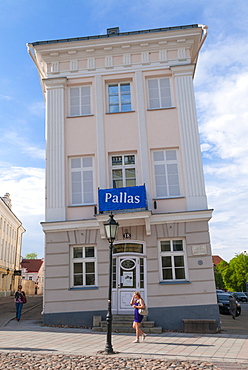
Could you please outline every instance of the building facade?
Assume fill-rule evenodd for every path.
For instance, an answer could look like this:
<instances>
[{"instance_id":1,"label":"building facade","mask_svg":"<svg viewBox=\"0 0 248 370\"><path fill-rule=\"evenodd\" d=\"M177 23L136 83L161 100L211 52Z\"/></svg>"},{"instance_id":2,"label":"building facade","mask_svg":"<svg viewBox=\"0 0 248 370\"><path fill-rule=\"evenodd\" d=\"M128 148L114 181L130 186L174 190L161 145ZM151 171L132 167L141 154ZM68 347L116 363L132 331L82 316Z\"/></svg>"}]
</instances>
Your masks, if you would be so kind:
<instances>
[{"instance_id":1,"label":"building facade","mask_svg":"<svg viewBox=\"0 0 248 370\"><path fill-rule=\"evenodd\" d=\"M8 296L14 293L17 288L18 284L21 279L20 272L20 263L22 243L22 236L25 231L21 222L11 210L12 205L11 204L10 194L6 193L4 197L0 197L0 296Z\"/></svg>"},{"instance_id":2,"label":"building facade","mask_svg":"<svg viewBox=\"0 0 248 370\"><path fill-rule=\"evenodd\" d=\"M44 271L44 258L40 259L22 259L20 264L22 279L22 284L24 283L25 285L26 280L35 282L34 283L33 294L43 294Z\"/></svg>"},{"instance_id":3,"label":"building facade","mask_svg":"<svg viewBox=\"0 0 248 370\"><path fill-rule=\"evenodd\" d=\"M216 299L208 223L212 215L212 210L208 209L204 181L194 95L193 80L198 54L207 34L207 27L200 25L185 26L121 33L118 28L108 29L106 35L91 36L71 39L36 42L28 45L28 51L37 68L46 103L46 219L42 224L45 236L44 324L92 325L93 316L105 316L107 308L109 248L104 232L104 226L111 210L120 226L113 250L113 271L112 301L113 313L122 315L131 313L129 302L133 292L139 289L149 308L149 318L165 329L182 329L182 319L206 318L220 321Z\"/></svg>"}]
</instances>

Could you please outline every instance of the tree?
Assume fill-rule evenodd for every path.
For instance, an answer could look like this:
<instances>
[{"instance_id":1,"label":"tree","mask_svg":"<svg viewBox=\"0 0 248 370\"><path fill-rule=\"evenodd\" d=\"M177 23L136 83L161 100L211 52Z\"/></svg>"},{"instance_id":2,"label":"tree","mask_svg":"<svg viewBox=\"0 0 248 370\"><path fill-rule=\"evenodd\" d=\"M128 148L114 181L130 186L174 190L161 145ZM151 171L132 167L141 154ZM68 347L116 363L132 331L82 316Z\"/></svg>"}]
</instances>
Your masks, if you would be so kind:
<instances>
[{"instance_id":1,"label":"tree","mask_svg":"<svg viewBox=\"0 0 248 370\"><path fill-rule=\"evenodd\" d=\"M38 255L37 253L34 252L26 254L25 259L37 259Z\"/></svg>"},{"instance_id":2,"label":"tree","mask_svg":"<svg viewBox=\"0 0 248 370\"><path fill-rule=\"evenodd\" d=\"M226 287L225 283L223 279L225 269L229 268L228 267L228 263L226 261L222 260L218 265L214 267L214 272L216 288L219 289L226 289Z\"/></svg>"}]
</instances>

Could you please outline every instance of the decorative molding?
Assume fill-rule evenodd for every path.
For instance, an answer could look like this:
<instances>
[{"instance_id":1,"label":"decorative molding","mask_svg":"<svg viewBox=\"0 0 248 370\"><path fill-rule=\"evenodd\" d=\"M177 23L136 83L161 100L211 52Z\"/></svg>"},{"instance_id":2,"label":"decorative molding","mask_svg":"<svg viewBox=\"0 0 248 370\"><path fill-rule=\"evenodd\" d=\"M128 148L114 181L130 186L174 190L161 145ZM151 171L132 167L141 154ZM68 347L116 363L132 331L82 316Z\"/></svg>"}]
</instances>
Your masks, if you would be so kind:
<instances>
[{"instance_id":1,"label":"decorative molding","mask_svg":"<svg viewBox=\"0 0 248 370\"><path fill-rule=\"evenodd\" d=\"M178 105L179 119L180 135L185 185L187 208L188 210L207 209L207 203L203 171L199 137L194 94L193 81L192 75L194 70L194 66L184 66L180 67L172 67L171 69L175 77L176 90Z\"/></svg>"}]
</instances>

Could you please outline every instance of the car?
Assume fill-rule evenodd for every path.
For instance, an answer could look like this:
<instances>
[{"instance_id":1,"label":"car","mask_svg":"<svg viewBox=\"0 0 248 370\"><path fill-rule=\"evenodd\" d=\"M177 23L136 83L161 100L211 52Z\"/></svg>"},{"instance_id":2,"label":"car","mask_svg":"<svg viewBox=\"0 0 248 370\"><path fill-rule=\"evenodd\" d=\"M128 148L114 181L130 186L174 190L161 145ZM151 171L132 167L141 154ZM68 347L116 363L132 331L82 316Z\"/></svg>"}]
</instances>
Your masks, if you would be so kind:
<instances>
[{"instance_id":1,"label":"car","mask_svg":"<svg viewBox=\"0 0 248 370\"><path fill-rule=\"evenodd\" d=\"M216 289L216 293L224 293L224 290L218 289Z\"/></svg>"},{"instance_id":2,"label":"car","mask_svg":"<svg viewBox=\"0 0 248 370\"><path fill-rule=\"evenodd\" d=\"M229 300L229 296L233 296L233 295L229 293L224 293L225 292L221 293L217 293L217 300L219 308L220 315L221 314L230 314L229 309L229 304L230 306ZM237 308L236 311L236 316L239 316L241 313L241 308L240 304L236 301Z\"/></svg>"},{"instance_id":3,"label":"car","mask_svg":"<svg viewBox=\"0 0 248 370\"><path fill-rule=\"evenodd\" d=\"M233 292L232 294L238 302L248 302L248 298L244 292Z\"/></svg>"}]
</instances>

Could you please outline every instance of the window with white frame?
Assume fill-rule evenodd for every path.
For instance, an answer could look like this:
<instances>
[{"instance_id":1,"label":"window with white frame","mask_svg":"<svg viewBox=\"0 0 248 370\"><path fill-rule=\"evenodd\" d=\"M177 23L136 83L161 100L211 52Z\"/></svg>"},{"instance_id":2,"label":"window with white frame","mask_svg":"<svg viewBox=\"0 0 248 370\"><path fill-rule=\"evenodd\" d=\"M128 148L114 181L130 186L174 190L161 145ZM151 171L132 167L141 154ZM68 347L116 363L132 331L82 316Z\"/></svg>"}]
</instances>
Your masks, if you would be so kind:
<instances>
[{"instance_id":1,"label":"window with white frame","mask_svg":"<svg viewBox=\"0 0 248 370\"><path fill-rule=\"evenodd\" d=\"M172 107L171 91L170 86L170 79L168 78L158 78L154 79L148 79L148 101L149 109L168 108Z\"/></svg>"},{"instance_id":2,"label":"window with white frame","mask_svg":"<svg viewBox=\"0 0 248 370\"><path fill-rule=\"evenodd\" d=\"M178 152L174 148L170 150L161 150L153 152L154 175L155 181L155 195L157 198L174 197L181 195L180 186L178 166Z\"/></svg>"},{"instance_id":3,"label":"window with white frame","mask_svg":"<svg viewBox=\"0 0 248 370\"><path fill-rule=\"evenodd\" d=\"M71 183L71 205L85 205L94 203L94 196L93 161L93 157L77 157L75 158L70 158L70 171L71 179L70 177Z\"/></svg>"},{"instance_id":4,"label":"window with white frame","mask_svg":"<svg viewBox=\"0 0 248 370\"><path fill-rule=\"evenodd\" d=\"M76 287L95 286L96 284L96 252L94 246L78 246L72 248L72 287Z\"/></svg>"},{"instance_id":5,"label":"window with white frame","mask_svg":"<svg viewBox=\"0 0 248 370\"><path fill-rule=\"evenodd\" d=\"M161 281L182 280L186 280L186 271L185 260L184 241L179 239L173 240L162 240L159 242L160 256L160 269Z\"/></svg>"},{"instance_id":6,"label":"window with white frame","mask_svg":"<svg viewBox=\"0 0 248 370\"><path fill-rule=\"evenodd\" d=\"M119 83L109 84L108 87L108 112L110 113L123 112L131 111L131 87L129 82L122 82L124 83Z\"/></svg>"},{"instance_id":7,"label":"window with white frame","mask_svg":"<svg viewBox=\"0 0 248 370\"><path fill-rule=\"evenodd\" d=\"M72 116L77 116L90 115L91 113L91 86L88 85L86 86L71 87L69 90L69 115Z\"/></svg>"},{"instance_id":8,"label":"window with white frame","mask_svg":"<svg viewBox=\"0 0 248 370\"><path fill-rule=\"evenodd\" d=\"M119 155L111 156L111 166L112 184L113 188L129 187L136 186L136 159L134 154L127 154L123 155Z\"/></svg>"}]
</instances>

